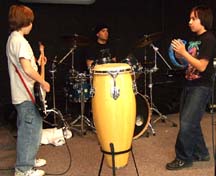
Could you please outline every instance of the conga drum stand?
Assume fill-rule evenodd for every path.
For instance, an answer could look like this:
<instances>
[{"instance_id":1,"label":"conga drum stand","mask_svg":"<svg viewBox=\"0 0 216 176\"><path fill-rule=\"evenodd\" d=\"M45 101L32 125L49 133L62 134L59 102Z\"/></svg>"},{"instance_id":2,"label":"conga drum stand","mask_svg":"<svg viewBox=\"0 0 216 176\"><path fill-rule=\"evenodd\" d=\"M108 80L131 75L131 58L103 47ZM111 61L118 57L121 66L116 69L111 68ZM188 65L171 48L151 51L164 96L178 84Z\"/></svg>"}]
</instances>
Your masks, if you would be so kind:
<instances>
[{"instance_id":1,"label":"conga drum stand","mask_svg":"<svg viewBox=\"0 0 216 176\"><path fill-rule=\"evenodd\" d=\"M71 121L71 126L72 130L74 130L78 132L82 135L85 135L86 133L85 125L87 125L89 127L93 130L95 130L95 128L92 122L84 115L85 111L85 98L84 93L83 82L81 82L81 88L80 92L81 90L80 98L81 102L80 100L81 108L81 113L72 123ZM77 129L77 127L79 128L81 129ZM80 123L77 122L81 121L80 122Z\"/></svg>"},{"instance_id":2,"label":"conga drum stand","mask_svg":"<svg viewBox=\"0 0 216 176\"><path fill-rule=\"evenodd\" d=\"M112 152L108 152L101 149L102 154L103 152L102 157L99 170L98 175L99 176L101 175L101 173L103 165L104 158L104 154L107 154L112 156L112 170L113 176L116 176L115 158L115 155L118 155L126 153L130 151L131 151L132 156L134 164L136 171L137 176L139 176L139 174L136 163L134 155L132 148L132 147L129 149L124 151L116 152L115 151L114 144L112 143L110 143L110 151Z\"/></svg>"}]
</instances>

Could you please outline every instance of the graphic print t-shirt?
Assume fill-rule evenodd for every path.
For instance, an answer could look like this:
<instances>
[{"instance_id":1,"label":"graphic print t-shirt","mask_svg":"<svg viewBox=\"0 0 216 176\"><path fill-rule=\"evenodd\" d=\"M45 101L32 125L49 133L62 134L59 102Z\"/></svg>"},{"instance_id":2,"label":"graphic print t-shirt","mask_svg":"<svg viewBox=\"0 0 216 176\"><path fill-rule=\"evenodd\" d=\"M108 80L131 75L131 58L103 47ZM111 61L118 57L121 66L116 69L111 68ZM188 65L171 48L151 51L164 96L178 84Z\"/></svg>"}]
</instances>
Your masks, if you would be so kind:
<instances>
[{"instance_id":1,"label":"graphic print t-shirt","mask_svg":"<svg viewBox=\"0 0 216 176\"><path fill-rule=\"evenodd\" d=\"M208 31L196 37L195 39L188 42L188 46L187 48L189 53L194 57L198 59L205 59L209 61L209 62L205 71L201 72L200 72L195 68L192 65L188 64L185 77L188 85L211 86L212 80L212 75L214 70L213 67L213 58L215 58L216 56L216 40L214 36L211 32Z\"/></svg>"}]
</instances>

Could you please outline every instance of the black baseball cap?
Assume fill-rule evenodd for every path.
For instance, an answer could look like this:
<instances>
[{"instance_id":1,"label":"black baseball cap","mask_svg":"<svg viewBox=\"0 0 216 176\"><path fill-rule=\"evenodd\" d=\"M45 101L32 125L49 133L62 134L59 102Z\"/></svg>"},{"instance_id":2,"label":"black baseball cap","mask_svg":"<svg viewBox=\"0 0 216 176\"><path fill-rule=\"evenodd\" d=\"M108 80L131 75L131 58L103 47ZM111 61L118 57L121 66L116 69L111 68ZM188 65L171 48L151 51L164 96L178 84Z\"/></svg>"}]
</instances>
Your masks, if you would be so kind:
<instances>
[{"instance_id":1,"label":"black baseball cap","mask_svg":"<svg viewBox=\"0 0 216 176\"><path fill-rule=\"evenodd\" d=\"M103 23L98 23L95 27L94 29L94 33L95 35L101 30L105 28L109 28L107 24Z\"/></svg>"}]
</instances>

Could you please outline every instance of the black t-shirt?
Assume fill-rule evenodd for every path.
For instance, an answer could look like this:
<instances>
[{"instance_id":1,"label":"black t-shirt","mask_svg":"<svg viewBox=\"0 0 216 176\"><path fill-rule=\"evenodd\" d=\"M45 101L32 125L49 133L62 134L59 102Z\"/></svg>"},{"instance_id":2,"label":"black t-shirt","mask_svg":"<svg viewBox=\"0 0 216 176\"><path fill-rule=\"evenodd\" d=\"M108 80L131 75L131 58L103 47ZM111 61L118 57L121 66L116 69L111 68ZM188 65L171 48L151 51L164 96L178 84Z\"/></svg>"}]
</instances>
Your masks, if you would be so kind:
<instances>
[{"instance_id":1,"label":"black t-shirt","mask_svg":"<svg viewBox=\"0 0 216 176\"><path fill-rule=\"evenodd\" d=\"M116 53L115 46L108 42L109 43L104 44L100 44L96 42L97 43L93 43L88 49L87 47L86 58L88 60L93 60L95 64L99 64L108 63L112 62L112 58L116 57Z\"/></svg>"},{"instance_id":2,"label":"black t-shirt","mask_svg":"<svg viewBox=\"0 0 216 176\"><path fill-rule=\"evenodd\" d=\"M212 82L212 76L214 72L213 61L215 57L216 59L216 39L213 33L209 31L195 37L194 39L188 42L187 47L188 52L193 56L198 59L205 59L209 60L209 62L205 71L201 72L200 72L193 67L189 64L188 68L187 68L185 77L187 81L187 85L192 86L207 86L207 87L211 86Z\"/></svg>"}]
</instances>

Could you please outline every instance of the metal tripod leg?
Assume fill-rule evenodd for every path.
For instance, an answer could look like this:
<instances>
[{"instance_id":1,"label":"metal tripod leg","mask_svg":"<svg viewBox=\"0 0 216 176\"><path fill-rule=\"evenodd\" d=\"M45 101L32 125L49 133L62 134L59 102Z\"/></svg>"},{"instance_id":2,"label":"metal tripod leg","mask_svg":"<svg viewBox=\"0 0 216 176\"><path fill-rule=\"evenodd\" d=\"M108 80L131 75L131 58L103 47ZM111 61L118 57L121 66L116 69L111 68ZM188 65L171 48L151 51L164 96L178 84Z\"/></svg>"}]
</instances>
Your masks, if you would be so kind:
<instances>
[{"instance_id":1,"label":"metal tripod leg","mask_svg":"<svg viewBox=\"0 0 216 176\"><path fill-rule=\"evenodd\" d=\"M65 119L64 118L61 112L61 111L56 108L51 108L53 109L47 109L46 112L46 118L49 114L53 113L55 116L56 114L55 118L58 117L61 121L63 124L64 129L69 129L69 125ZM44 122L50 124L51 126L53 125L49 122L45 120L43 120ZM73 137L73 134L72 135Z\"/></svg>"},{"instance_id":2,"label":"metal tripod leg","mask_svg":"<svg viewBox=\"0 0 216 176\"><path fill-rule=\"evenodd\" d=\"M81 135L85 135L86 134L86 130L84 128L84 117L86 116L82 115L79 115L77 119L76 119L70 124L72 125L72 129L74 129L76 131L81 133ZM74 127L80 127L80 130L76 129L78 128L73 128ZM77 124L78 121L80 121L80 124Z\"/></svg>"},{"instance_id":3,"label":"metal tripod leg","mask_svg":"<svg viewBox=\"0 0 216 176\"><path fill-rule=\"evenodd\" d=\"M149 82L150 98L149 96L150 102L150 106L152 114L154 113L152 112L156 112L159 116L159 117L151 123L155 124L158 120L163 119L161 120L166 120L172 123L172 126L175 127L177 126L177 124L168 119L167 116L163 115L157 108L154 104L153 101L153 93L152 89L153 87L152 74L158 69L153 68L149 70L147 70L147 73L149 73ZM154 136L155 133L154 130L152 127L150 127ZM156 68L158 67L156 66L155 66Z\"/></svg>"},{"instance_id":4,"label":"metal tripod leg","mask_svg":"<svg viewBox=\"0 0 216 176\"><path fill-rule=\"evenodd\" d=\"M169 119L168 118L168 117L162 114L156 107L152 107L152 111L156 112L159 116L159 117L154 120L153 123L154 125L157 121L161 120L165 120L169 121L172 125L173 127L177 127L177 124Z\"/></svg>"},{"instance_id":5,"label":"metal tripod leg","mask_svg":"<svg viewBox=\"0 0 216 176\"><path fill-rule=\"evenodd\" d=\"M79 115L71 124L71 129L72 129L80 133L82 134L80 135L85 135L87 130L85 129L85 125L86 125L92 129L93 130L95 130L95 128L93 124L87 117L83 115ZM76 124L79 122L80 120L80 124ZM77 128L77 127L81 129L80 130L78 129Z\"/></svg>"},{"instance_id":6,"label":"metal tripod leg","mask_svg":"<svg viewBox=\"0 0 216 176\"><path fill-rule=\"evenodd\" d=\"M80 135L85 135L86 133L85 124L92 129L95 130L95 128L93 124L84 114L85 108L84 91L82 85L81 88L81 113L71 124L72 127L71 128L80 133L82 134ZM76 128L73 127L80 127L80 130ZM80 120L80 124L76 124L79 122Z\"/></svg>"},{"instance_id":7,"label":"metal tripod leg","mask_svg":"<svg viewBox=\"0 0 216 176\"><path fill-rule=\"evenodd\" d=\"M155 137L156 133L154 129L151 124L150 122L148 125L148 126L151 130L153 135L154 135Z\"/></svg>"}]
</instances>

